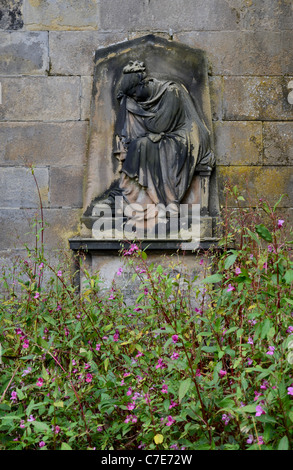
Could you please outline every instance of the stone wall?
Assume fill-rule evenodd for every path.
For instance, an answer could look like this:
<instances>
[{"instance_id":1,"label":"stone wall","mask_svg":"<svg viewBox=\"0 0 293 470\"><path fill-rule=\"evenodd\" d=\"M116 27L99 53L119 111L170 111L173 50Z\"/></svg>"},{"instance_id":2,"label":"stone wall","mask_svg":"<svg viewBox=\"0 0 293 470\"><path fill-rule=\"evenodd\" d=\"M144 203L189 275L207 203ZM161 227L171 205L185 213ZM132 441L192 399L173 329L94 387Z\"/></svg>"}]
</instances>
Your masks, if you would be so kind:
<instances>
[{"instance_id":1,"label":"stone wall","mask_svg":"<svg viewBox=\"0 0 293 470\"><path fill-rule=\"evenodd\" d=\"M209 75L220 194L227 179L241 188L242 192L266 198L273 203L283 192L289 195L282 200L283 215L292 221L293 193L293 105L288 103L288 82L293 79L293 0L36 0L0 0L0 81L1 85L0 120L0 259L10 258L12 253L22 252L23 243L33 239L29 234L35 215L40 216L38 196L29 164L34 164L43 204L45 221L51 226L45 231L45 241L50 252L61 247L66 247L68 238L78 232L82 206L84 170L89 119L94 50L105 46L151 33L206 51L209 63Z\"/></svg>"}]
</instances>

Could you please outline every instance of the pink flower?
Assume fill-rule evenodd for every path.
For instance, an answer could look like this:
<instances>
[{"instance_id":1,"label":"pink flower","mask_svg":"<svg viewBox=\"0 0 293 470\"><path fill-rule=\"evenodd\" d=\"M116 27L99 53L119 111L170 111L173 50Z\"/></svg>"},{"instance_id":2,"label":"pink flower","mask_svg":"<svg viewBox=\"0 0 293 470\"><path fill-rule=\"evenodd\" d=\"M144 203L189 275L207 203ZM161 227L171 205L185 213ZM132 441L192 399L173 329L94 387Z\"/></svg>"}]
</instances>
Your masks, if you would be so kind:
<instances>
[{"instance_id":1,"label":"pink flower","mask_svg":"<svg viewBox=\"0 0 293 470\"><path fill-rule=\"evenodd\" d=\"M293 387L292 386L287 388L288 394L289 395L293 396Z\"/></svg>"},{"instance_id":2,"label":"pink flower","mask_svg":"<svg viewBox=\"0 0 293 470\"><path fill-rule=\"evenodd\" d=\"M253 360L249 358L247 358L247 362L249 366L253 364Z\"/></svg>"},{"instance_id":3,"label":"pink flower","mask_svg":"<svg viewBox=\"0 0 293 470\"><path fill-rule=\"evenodd\" d=\"M25 349L28 349L29 345L29 340L27 339L25 339L23 345L21 346Z\"/></svg>"},{"instance_id":4,"label":"pink flower","mask_svg":"<svg viewBox=\"0 0 293 470\"><path fill-rule=\"evenodd\" d=\"M223 414L222 417L222 422L223 420L225 425L227 425L229 422L231 418L231 414L229 412L228 416L227 414Z\"/></svg>"},{"instance_id":5,"label":"pink flower","mask_svg":"<svg viewBox=\"0 0 293 470\"><path fill-rule=\"evenodd\" d=\"M231 292L231 291L235 290L235 286L234 288L231 284L229 284L227 290L227 292Z\"/></svg>"},{"instance_id":6,"label":"pink flower","mask_svg":"<svg viewBox=\"0 0 293 470\"><path fill-rule=\"evenodd\" d=\"M123 272L123 268L121 267L120 267L117 272L117 274L116 272L117 276L121 276L122 272Z\"/></svg>"},{"instance_id":7,"label":"pink flower","mask_svg":"<svg viewBox=\"0 0 293 470\"><path fill-rule=\"evenodd\" d=\"M17 400L17 392L16 391L12 391L11 395L10 400L15 401Z\"/></svg>"},{"instance_id":8,"label":"pink flower","mask_svg":"<svg viewBox=\"0 0 293 470\"><path fill-rule=\"evenodd\" d=\"M238 275L242 273L241 269L238 267L236 267L235 272L236 275Z\"/></svg>"},{"instance_id":9,"label":"pink flower","mask_svg":"<svg viewBox=\"0 0 293 470\"><path fill-rule=\"evenodd\" d=\"M34 298L37 299L39 298L40 294L39 292L36 292Z\"/></svg>"},{"instance_id":10,"label":"pink flower","mask_svg":"<svg viewBox=\"0 0 293 470\"><path fill-rule=\"evenodd\" d=\"M172 336L172 340L174 344L177 343L178 339L178 335L176 334Z\"/></svg>"},{"instance_id":11,"label":"pink flower","mask_svg":"<svg viewBox=\"0 0 293 470\"><path fill-rule=\"evenodd\" d=\"M98 432L102 432L103 430L102 426L98 426L97 431Z\"/></svg>"},{"instance_id":12,"label":"pink flower","mask_svg":"<svg viewBox=\"0 0 293 470\"><path fill-rule=\"evenodd\" d=\"M289 326L287 330L288 333L293 333L293 326Z\"/></svg>"},{"instance_id":13,"label":"pink flower","mask_svg":"<svg viewBox=\"0 0 293 470\"><path fill-rule=\"evenodd\" d=\"M179 358L179 353L175 352L174 351L171 357L171 360L175 360Z\"/></svg>"},{"instance_id":14,"label":"pink flower","mask_svg":"<svg viewBox=\"0 0 293 470\"><path fill-rule=\"evenodd\" d=\"M258 439L257 443L259 444L257 445L263 445L264 443L263 437L261 436L259 436Z\"/></svg>"},{"instance_id":15,"label":"pink flower","mask_svg":"<svg viewBox=\"0 0 293 470\"><path fill-rule=\"evenodd\" d=\"M223 377L227 374L227 372L223 370L220 370L219 372L219 376L222 378Z\"/></svg>"},{"instance_id":16,"label":"pink flower","mask_svg":"<svg viewBox=\"0 0 293 470\"><path fill-rule=\"evenodd\" d=\"M266 354L269 355L273 355L274 353L275 347L273 346L269 346L269 352L268 350Z\"/></svg>"},{"instance_id":17,"label":"pink flower","mask_svg":"<svg viewBox=\"0 0 293 470\"><path fill-rule=\"evenodd\" d=\"M113 341L116 342L119 340L119 332L116 332L113 336Z\"/></svg>"},{"instance_id":18,"label":"pink flower","mask_svg":"<svg viewBox=\"0 0 293 470\"><path fill-rule=\"evenodd\" d=\"M131 396L132 392L132 391L131 387L130 387L127 392L126 394L127 396Z\"/></svg>"},{"instance_id":19,"label":"pink flower","mask_svg":"<svg viewBox=\"0 0 293 470\"><path fill-rule=\"evenodd\" d=\"M246 442L249 444L252 444L254 440L253 437L254 436L250 434L249 437Z\"/></svg>"},{"instance_id":20,"label":"pink flower","mask_svg":"<svg viewBox=\"0 0 293 470\"><path fill-rule=\"evenodd\" d=\"M171 401L171 402L169 406L169 409L173 409L172 408L177 406L178 404L172 400Z\"/></svg>"},{"instance_id":21,"label":"pink flower","mask_svg":"<svg viewBox=\"0 0 293 470\"><path fill-rule=\"evenodd\" d=\"M39 378L38 379L38 380L36 384L39 388L40 387L42 386L44 381L43 380L41 377Z\"/></svg>"},{"instance_id":22,"label":"pink flower","mask_svg":"<svg viewBox=\"0 0 293 470\"><path fill-rule=\"evenodd\" d=\"M203 265L204 261L204 259L201 259L199 263L201 265Z\"/></svg>"},{"instance_id":23,"label":"pink flower","mask_svg":"<svg viewBox=\"0 0 293 470\"><path fill-rule=\"evenodd\" d=\"M149 291L148 290L146 287L144 290L144 294L147 295Z\"/></svg>"},{"instance_id":24,"label":"pink flower","mask_svg":"<svg viewBox=\"0 0 293 470\"><path fill-rule=\"evenodd\" d=\"M167 421L166 426L170 426L174 423L175 423L176 420L171 416L170 415L167 417Z\"/></svg>"},{"instance_id":25,"label":"pink flower","mask_svg":"<svg viewBox=\"0 0 293 470\"><path fill-rule=\"evenodd\" d=\"M42 269L44 267L44 263L42 261L39 266L39 269Z\"/></svg>"},{"instance_id":26,"label":"pink flower","mask_svg":"<svg viewBox=\"0 0 293 470\"><path fill-rule=\"evenodd\" d=\"M59 277L63 276L62 275L62 271L60 270L58 270L57 275Z\"/></svg>"},{"instance_id":27,"label":"pink flower","mask_svg":"<svg viewBox=\"0 0 293 470\"><path fill-rule=\"evenodd\" d=\"M44 441L40 441L39 443L39 447L44 447L46 445Z\"/></svg>"},{"instance_id":28,"label":"pink flower","mask_svg":"<svg viewBox=\"0 0 293 470\"><path fill-rule=\"evenodd\" d=\"M162 368L162 369L167 367L167 366L160 357L158 360L157 366L156 364L155 368L157 369Z\"/></svg>"},{"instance_id":29,"label":"pink flower","mask_svg":"<svg viewBox=\"0 0 293 470\"><path fill-rule=\"evenodd\" d=\"M135 409L136 405L135 406L135 402L130 402L132 403L128 403L127 406L128 410L130 410L130 411L134 409Z\"/></svg>"},{"instance_id":30,"label":"pink flower","mask_svg":"<svg viewBox=\"0 0 293 470\"><path fill-rule=\"evenodd\" d=\"M257 405L256 408L256 416L262 416L260 415L265 414L265 412L262 408L261 405Z\"/></svg>"},{"instance_id":31,"label":"pink flower","mask_svg":"<svg viewBox=\"0 0 293 470\"><path fill-rule=\"evenodd\" d=\"M253 345L253 339L250 337L249 336L247 343Z\"/></svg>"},{"instance_id":32,"label":"pink flower","mask_svg":"<svg viewBox=\"0 0 293 470\"><path fill-rule=\"evenodd\" d=\"M92 374L88 373L86 375L86 382L89 383L91 382L93 378Z\"/></svg>"},{"instance_id":33,"label":"pink flower","mask_svg":"<svg viewBox=\"0 0 293 470\"><path fill-rule=\"evenodd\" d=\"M101 346L101 344L99 343L97 344L95 349L98 351L100 350Z\"/></svg>"},{"instance_id":34,"label":"pink flower","mask_svg":"<svg viewBox=\"0 0 293 470\"><path fill-rule=\"evenodd\" d=\"M84 366L85 370L89 369L91 366L90 364L86 363Z\"/></svg>"},{"instance_id":35,"label":"pink flower","mask_svg":"<svg viewBox=\"0 0 293 470\"><path fill-rule=\"evenodd\" d=\"M262 394L261 392L254 391L256 392L254 392L255 396L254 401L257 401L258 399Z\"/></svg>"},{"instance_id":36,"label":"pink flower","mask_svg":"<svg viewBox=\"0 0 293 470\"><path fill-rule=\"evenodd\" d=\"M280 219L278 221L278 228L281 228L283 226L284 222L284 220Z\"/></svg>"},{"instance_id":37,"label":"pink flower","mask_svg":"<svg viewBox=\"0 0 293 470\"><path fill-rule=\"evenodd\" d=\"M168 393L168 385L167 384L163 384L162 387L161 392L164 393Z\"/></svg>"}]
</instances>

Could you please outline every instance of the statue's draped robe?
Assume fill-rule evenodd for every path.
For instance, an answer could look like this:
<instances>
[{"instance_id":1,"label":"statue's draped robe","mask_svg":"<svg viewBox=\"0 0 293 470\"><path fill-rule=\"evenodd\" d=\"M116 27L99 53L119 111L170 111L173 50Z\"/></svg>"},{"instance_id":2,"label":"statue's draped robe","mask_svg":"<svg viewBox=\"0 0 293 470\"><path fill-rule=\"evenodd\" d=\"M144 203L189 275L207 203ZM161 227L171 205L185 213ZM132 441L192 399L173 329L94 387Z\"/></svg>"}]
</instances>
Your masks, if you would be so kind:
<instances>
[{"instance_id":1,"label":"statue's draped robe","mask_svg":"<svg viewBox=\"0 0 293 470\"><path fill-rule=\"evenodd\" d=\"M196 165L200 163L208 164L211 158L209 135L209 131L199 117L189 93L183 86L170 81L160 81L152 78L149 82L151 89L151 95L147 101L139 102L128 96L124 95L121 100L116 132L126 148L125 158L122 164L122 177L120 183L120 187L126 200L131 203L138 202L144 204L149 203L167 206L172 204L178 207L191 183Z\"/></svg>"}]
</instances>

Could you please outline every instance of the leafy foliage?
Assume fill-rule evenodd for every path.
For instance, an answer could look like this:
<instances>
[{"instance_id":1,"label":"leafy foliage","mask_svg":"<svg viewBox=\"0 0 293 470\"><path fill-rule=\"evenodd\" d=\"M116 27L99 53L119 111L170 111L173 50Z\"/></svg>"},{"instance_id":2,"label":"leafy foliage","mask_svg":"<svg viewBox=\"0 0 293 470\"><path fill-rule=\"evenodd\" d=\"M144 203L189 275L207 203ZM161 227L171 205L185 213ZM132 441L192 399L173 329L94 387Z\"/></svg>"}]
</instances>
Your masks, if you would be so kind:
<instances>
[{"instance_id":1,"label":"leafy foliage","mask_svg":"<svg viewBox=\"0 0 293 470\"><path fill-rule=\"evenodd\" d=\"M258 209L269 217L269 226L256 219L256 212L239 209L235 217L229 216L219 250L194 254L195 262L199 260L206 279L194 283L182 274L175 275L149 262L147 253L134 243L121 253L124 262L133 269L133 279L139 280L140 290L134 305L128 305L121 291L113 284L110 292L104 289L98 273L91 275L81 266L88 285L79 295L74 284L70 266L52 267L45 257L43 245L27 252L27 258L21 262L21 272L2 270L2 297L0 309L1 344L0 415L0 449L61 449L211 449L236 450L265 449L292 450L293 430L293 386L292 369L293 340L292 295L293 271L290 247L292 242L286 241L283 221L276 216L277 204L271 209L267 203L261 202ZM43 274L45 269L52 274L45 284ZM244 200L233 187L235 200ZM237 246L231 244L232 239L237 239ZM41 222L38 238L44 226Z\"/></svg>"}]
</instances>

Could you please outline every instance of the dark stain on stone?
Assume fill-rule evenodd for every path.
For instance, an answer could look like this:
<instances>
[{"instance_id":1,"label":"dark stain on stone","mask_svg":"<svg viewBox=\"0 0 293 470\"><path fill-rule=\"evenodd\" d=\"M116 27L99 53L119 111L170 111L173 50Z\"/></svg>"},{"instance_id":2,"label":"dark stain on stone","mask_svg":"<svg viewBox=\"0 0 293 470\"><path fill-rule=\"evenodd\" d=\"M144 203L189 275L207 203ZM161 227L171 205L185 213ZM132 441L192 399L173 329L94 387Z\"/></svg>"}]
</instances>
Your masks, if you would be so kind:
<instances>
[{"instance_id":1,"label":"dark stain on stone","mask_svg":"<svg viewBox=\"0 0 293 470\"><path fill-rule=\"evenodd\" d=\"M23 28L22 7L23 0L2 0L0 8L0 29L5 30L18 30Z\"/></svg>"}]
</instances>

